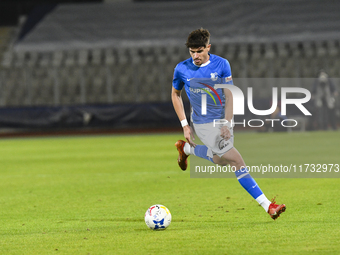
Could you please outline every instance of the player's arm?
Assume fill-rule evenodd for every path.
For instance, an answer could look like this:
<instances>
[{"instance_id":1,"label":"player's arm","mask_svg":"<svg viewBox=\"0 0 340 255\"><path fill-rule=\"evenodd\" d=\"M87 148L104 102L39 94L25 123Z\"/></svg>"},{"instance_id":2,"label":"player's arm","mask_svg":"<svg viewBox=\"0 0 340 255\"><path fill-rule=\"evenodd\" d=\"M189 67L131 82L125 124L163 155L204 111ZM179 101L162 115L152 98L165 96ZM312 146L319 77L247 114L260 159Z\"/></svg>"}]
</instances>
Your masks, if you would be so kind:
<instances>
[{"instance_id":1,"label":"player's arm","mask_svg":"<svg viewBox=\"0 0 340 255\"><path fill-rule=\"evenodd\" d=\"M233 110L233 96L230 90L226 88L223 89L225 96L225 118L228 122L228 124L227 125L222 127L221 130L221 137L222 137L226 140L230 139L231 135L230 130L232 128Z\"/></svg>"},{"instance_id":2,"label":"player's arm","mask_svg":"<svg viewBox=\"0 0 340 255\"><path fill-rule=\"evenodd\" d=\"M172 88L171 97L174 108L176 113L178 117L181 122L183 128L184 136L190 145L195 147L197 145L191 141L194 140L194 139L192 130L189 125L186 118L183 101L181 95L181 90L178 90L173 87Z\"/></svg>"},{"instance_id":3,"label":"player's arm","mask_svg":"<svg viewBox=\"0 0 340 255\"><path fill-rule=\"evenodd\" d=\"M225 118L228 122L232 123L231 122L233 118L233 96L230 90L226 88L224 88L225 100Z\"/></svg>"}]
</instances>

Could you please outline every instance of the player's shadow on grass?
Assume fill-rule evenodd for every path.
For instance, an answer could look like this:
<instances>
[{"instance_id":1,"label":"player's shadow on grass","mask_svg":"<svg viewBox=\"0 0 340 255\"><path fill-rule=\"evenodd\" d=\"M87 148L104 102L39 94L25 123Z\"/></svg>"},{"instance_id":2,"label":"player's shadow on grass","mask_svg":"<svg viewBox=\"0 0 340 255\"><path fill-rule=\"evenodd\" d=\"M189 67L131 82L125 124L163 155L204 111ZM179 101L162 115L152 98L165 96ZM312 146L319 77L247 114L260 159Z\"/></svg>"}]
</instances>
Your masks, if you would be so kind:
<instances>
[{"instance_id":1,"label":"player's shadow on grass","mask_svg":"<svg viewBox=\"0 0 340 255\"><path fill-rule=\"evenodd\" d=\"M142 218L99 218L91 218L89 219L67 219L64 221L72 221L89 222L144 222L144 219Z\"/></svg>"},{"instance_id":2,"label":"player's shadow on grass","mask_svg":"<svg viewBox=\"0 0 340 255\"><path fill-rule=\"evenodd\" d=\"M89 221L103 221L120 222L144 222L144 218L113 218L111 219L90 219Z\"/></svg>"}]
</instances>

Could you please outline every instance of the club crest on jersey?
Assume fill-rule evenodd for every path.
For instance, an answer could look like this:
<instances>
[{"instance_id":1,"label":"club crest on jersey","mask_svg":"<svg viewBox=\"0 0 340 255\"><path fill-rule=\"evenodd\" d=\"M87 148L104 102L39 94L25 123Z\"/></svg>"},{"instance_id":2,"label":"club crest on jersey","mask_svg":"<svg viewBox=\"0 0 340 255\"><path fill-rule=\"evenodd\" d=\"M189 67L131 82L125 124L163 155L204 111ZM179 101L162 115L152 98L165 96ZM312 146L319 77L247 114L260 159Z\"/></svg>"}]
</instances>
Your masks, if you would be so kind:
<instances>
[{"instance_id":1,"label":"club crest on jersey","mask_svg":"<svg viewBox=\"0 0 340 255\"><path fill-rule=\"evenodd\" d=\"M211 80L216 81L218 78L218 73L216 72L214 73L209 74L211 75Z\"/></svg>"}]
</instances>

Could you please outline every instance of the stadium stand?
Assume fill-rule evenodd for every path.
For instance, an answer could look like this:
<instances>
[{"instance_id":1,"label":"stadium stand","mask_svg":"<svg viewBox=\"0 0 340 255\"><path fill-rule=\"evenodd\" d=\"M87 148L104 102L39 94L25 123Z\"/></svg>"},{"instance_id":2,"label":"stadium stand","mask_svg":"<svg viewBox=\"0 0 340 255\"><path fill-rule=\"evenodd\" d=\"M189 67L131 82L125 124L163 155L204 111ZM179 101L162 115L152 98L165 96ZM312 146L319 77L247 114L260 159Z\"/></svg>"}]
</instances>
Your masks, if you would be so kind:
<instances>
[{"instance_id":1,"label":"stadium stand","mask_svg":"<svg viewBox=\"0 0 340 255\"><path fill-rule=\"evenodd\" d=\"M16 42L19 28L0 28L0 86L1 90L0 103L1 107L26 106L49 106L101 104L169 102L173 70L176 64L189 56L184 44L188 32L201 26L207 27L212 33L212 52L225 57L230 61L234 78L313 78L321 68L326 69L331 77L340 77L340 57L339 40L340 18L339 14L340 3L328 0L324 1L287 0L274 3L268 0L252 1L243 0L221 1L178 2L174 5L170 2L156 3L152 2L103 4L61 5L49 13L35 26ZM262 83L258 85L255 95L258 99L270 98L272 93L270 85ZM245 91L248 82L242 82L239 86ZM214 17L201 21L202 14ZM304 82L303 86L310 89L312 85ZM75 19L73 14L76 9L77 15Z\"/></svg>"}]
</instances>

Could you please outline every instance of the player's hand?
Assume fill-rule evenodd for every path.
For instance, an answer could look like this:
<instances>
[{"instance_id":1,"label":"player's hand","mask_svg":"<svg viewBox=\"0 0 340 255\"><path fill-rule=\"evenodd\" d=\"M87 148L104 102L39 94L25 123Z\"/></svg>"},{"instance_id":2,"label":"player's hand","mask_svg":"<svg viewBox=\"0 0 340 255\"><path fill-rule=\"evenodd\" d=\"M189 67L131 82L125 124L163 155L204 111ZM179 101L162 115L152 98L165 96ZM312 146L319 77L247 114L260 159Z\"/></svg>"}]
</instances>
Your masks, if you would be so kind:
<instances>
[{"instance_id":1,"label":"player's hand","mask_svg":"<svg viewBox=\"0 0 340 255\"><path fill-rule=\"evenodd\" d=\"M230 129L226 126L223 126L221 129L221 134L220 134L222 138L226 139L224 140L229 140L231 137Z\"/></svg>"},{"instance_id":2,"label":"player's hand","mask_svg":"<svg viewBox=\"0 0 340 255\"><path fill-rule=\"evenodd\" d=\"M193 129L188 125L187 125L183 127L184 135L184 136L189 144L191 145L189 146L196 147L196 145L193 141L195 140Z\"/></svg>"}]
</instances>

